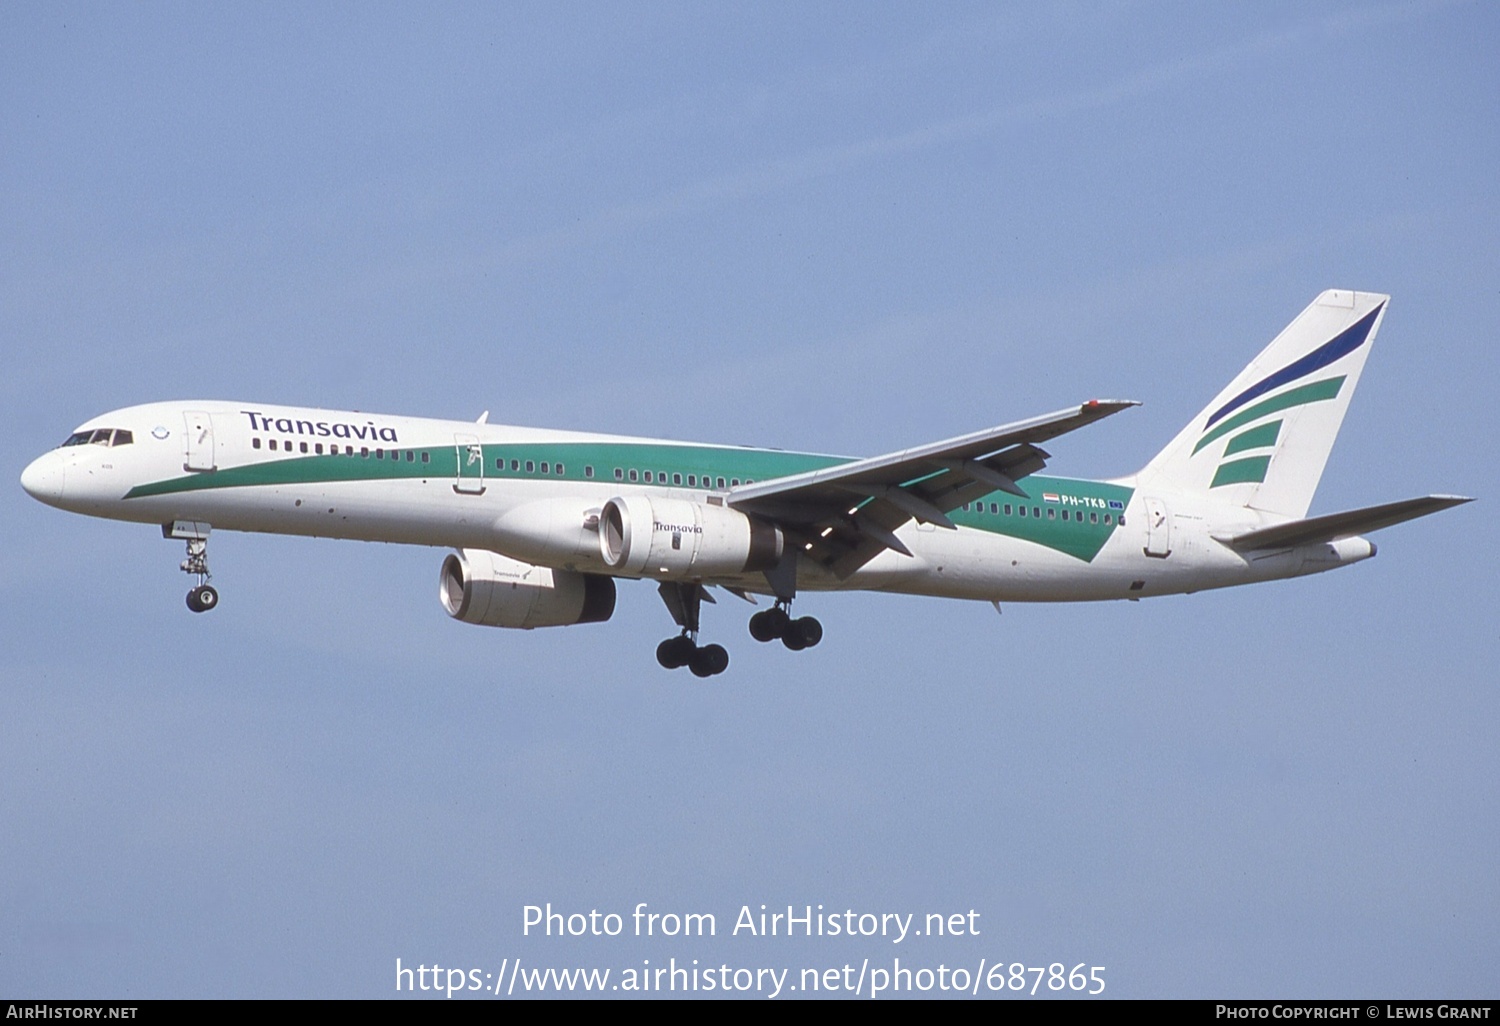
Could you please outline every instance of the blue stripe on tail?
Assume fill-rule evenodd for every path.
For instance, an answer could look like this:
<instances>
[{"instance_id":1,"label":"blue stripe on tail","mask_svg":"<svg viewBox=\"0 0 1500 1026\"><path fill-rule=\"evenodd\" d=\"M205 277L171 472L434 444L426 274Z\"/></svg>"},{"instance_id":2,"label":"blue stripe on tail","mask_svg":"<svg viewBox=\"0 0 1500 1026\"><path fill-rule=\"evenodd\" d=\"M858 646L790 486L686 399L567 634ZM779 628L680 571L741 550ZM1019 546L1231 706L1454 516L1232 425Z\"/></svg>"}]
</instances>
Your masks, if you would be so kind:
<instances>
[{"instance_id":1,"label":"blue stripe on tail","mask_svg":"<svg viewBox=\"0 0 1500 1026\"><path fill-rule=\"evenodd\" d=\"M1204 425L1205 429L1246 403L1282 385L1296 380L1330 364L1354 351L1364 344L1376 319L1383 307L1382 303L1360 320L1324 345L1246 389L1212 414Z\"/></svg>"}]
</instances>

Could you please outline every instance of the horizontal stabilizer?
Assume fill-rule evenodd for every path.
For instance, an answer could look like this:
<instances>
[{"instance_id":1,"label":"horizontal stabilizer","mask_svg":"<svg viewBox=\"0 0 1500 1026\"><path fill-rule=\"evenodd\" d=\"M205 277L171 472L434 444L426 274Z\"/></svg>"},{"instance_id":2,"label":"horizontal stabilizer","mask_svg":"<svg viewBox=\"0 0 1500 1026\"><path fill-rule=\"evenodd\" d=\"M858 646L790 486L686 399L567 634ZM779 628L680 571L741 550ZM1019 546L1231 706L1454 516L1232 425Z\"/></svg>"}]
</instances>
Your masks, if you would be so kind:
<instances>
[{"instance_id":1,"label":"horizontal stabilizer","mask_svg":"<svg viewBox=\"0 0 1500 1026\"><path fill-rule=\"evenodd\" d=\"M1469 497L1433 495L1394 502L1360 509L1293 521L1219 540L1240 551L1274 548L1283 548L1336 540L1377 530L1472 501Z\"/></svg>"}]
</instances>

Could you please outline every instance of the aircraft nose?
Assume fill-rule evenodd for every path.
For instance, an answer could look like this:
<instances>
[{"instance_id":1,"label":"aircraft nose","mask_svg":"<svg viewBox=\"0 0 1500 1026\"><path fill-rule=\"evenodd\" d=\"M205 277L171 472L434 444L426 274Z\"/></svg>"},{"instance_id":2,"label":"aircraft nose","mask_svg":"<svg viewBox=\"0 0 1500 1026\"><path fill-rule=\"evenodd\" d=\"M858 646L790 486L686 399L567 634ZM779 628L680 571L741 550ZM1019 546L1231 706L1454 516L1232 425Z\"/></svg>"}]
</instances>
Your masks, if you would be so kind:
<instances>
[{"instance_id":1,"label":"aircraft nose","mask_svg":"<svg viewBox=\"0 0 1500 1026\"><path fill-rule=\"evenodd\" d=\"M23 472L20 479L22 486L27 493L42 502L55 506L62 501L64 489L65 467L62 458L56 452L49 452L30 463Z\"/></svg>"}]
</instances>

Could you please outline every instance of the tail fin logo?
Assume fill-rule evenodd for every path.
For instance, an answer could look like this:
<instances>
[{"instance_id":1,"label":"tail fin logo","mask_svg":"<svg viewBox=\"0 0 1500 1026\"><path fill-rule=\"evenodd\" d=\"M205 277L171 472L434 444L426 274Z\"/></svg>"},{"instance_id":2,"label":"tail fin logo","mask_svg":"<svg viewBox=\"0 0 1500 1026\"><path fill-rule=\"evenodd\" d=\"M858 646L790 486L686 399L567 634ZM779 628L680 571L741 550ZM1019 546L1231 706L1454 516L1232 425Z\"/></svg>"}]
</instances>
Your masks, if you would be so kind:
<instances>
[{"instance_id":1,"label":"tail fin logo","mask_svg":"<svg viewBox=\"0 0 1500 1026\"><path fill-rule=\"evenodd\" d=\"M1218 409L1208 419L1204 427L1210 428L1219 420L1245 404L1281 386L1301 379L1331 364L1359 348L1367 341L1372 327L1384 304L1380 304L1364 317L1334 338L1312 352L1270 375L1246 389Z\"/></svg>"},{"instance_id":2,"label":"tail fin logo","mask_svg":"<svg viewBox=\"0 0 1500 1026\"><path fill-rule=\"evenodd\" d=\"M1300 406L1338 398L1346 379L1342 374L1298 385L1297 383L1355 351L1367 342L1383 303L1351 326L1310 353L1249 386L1213 412L1205 421L1204 432L1192 449L1194 455L1218 439L1229 436L1209 489L1240 483L1263 483L1274 449L1280 437L1283 420L1266 418ZM1292 386L1278 393L1283 386Z\"/></svg>"}]
</instances>

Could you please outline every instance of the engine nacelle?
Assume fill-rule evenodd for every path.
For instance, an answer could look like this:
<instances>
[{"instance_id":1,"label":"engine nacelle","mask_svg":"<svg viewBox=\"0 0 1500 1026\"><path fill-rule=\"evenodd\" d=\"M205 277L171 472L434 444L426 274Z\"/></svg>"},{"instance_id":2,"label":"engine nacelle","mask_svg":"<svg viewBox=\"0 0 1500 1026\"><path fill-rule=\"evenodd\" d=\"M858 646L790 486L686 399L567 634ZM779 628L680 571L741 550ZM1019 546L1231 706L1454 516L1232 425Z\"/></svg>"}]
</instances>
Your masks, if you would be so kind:
<instances>
[{"instance_id":1,"label":"engine nacelle","mask_svg":"<svg viewBox=\"0 0 1500 1026\"><path fill-rule=\"evenodd\" d=\"M607 621L615 610L616 588L612 577L539 567L486 550L466 549L446 557L440 571L440 601L450 616L471 624L524 629Z\"/></svg>"},{"instance_id":2,"label":"engine nacelle","mask_svg":"<svg viewBox=\"0 0 1500 1026\"><path fill-rule=\"evenodd\" d=\"M772 524L726 507L643 495L632 495L610 499L601 510L598 523L600 552L607 567L623 574L678 578L734 574L772 569L779 562L785 544L782 532Z\"/></svg>"}]
</instances>

